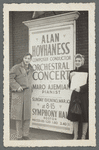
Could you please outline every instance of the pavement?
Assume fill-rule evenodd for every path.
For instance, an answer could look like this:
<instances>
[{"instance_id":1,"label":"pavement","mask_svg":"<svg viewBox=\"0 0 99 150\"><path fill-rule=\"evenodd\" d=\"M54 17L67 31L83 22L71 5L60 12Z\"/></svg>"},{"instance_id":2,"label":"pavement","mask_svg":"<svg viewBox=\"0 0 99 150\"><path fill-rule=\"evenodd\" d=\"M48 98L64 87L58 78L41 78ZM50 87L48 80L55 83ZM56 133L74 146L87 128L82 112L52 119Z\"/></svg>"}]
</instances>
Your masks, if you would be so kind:
<instances>
[{"instance_id":1,"label":"pavement","mask_svg":"<svg viewBox=\"0 0 99 150\"><path fill-rule=\"evenodd\" d=\"M73 138L73 134L68 134L59 132L51 131L40 129L30 128L29 136L30 140L72 140ZM16 140L17 139L16 134L16 125L14 120L11 120L10 123L10 140ZM80 123L79 128L78 139L81 139L81 135L82 131L81 132L82 127ZM87 131L86 139L89 139L89 132L88 132ZM89 128L88 130L89 131Z\"/></svg>"},{"instance_id":2,"label":"pavement","mask_svg":"<svg viewBox=\"0 0 99 150\"><path fill-rule=\"evenodd\" d=\"M68 140L73 139L73 135L72 134L68 134L59 132L44 130L40 129L30 128L29 138L32 140ZM16 140L17 139L16 134L15 121L12 120L10 123L10 139L12 140Z\"/></svg>"}]
</instances>

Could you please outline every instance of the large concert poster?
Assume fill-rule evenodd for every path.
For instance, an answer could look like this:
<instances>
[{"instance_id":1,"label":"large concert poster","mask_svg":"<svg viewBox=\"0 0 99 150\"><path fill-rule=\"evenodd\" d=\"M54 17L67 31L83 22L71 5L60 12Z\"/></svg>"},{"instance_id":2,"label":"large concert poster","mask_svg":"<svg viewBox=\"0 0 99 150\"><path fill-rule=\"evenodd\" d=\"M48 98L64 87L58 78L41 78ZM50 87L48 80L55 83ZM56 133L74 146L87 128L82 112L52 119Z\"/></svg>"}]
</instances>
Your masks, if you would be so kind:
<instances>
[{"instance_id":1,"label":"large concert poster","mask_svg":"<svg viewBox=\"0 0 99 150\"><path fill-rule=\"evenodd\" d=\"M29 50L33 57L32 56L32 61L31 63L33 67L34 71L33 76L32 88L31 107L31 118L30 127L45 129L55 131L67 133L72 133L73 131L72 121L71 123L67 118L68 109L70 101L71 92L72 92L69 88L69 74L71 69L72 71L73 67L73 60L75 52L74 47L75 47L74 42L74 37L75 39L74 32L74 26L75 25L71 24L70 25L66 25L62 28L63 27L54 28L56 27L46 30L36 31L30 30L29 33Z\"/></svg>"}]
</instances>

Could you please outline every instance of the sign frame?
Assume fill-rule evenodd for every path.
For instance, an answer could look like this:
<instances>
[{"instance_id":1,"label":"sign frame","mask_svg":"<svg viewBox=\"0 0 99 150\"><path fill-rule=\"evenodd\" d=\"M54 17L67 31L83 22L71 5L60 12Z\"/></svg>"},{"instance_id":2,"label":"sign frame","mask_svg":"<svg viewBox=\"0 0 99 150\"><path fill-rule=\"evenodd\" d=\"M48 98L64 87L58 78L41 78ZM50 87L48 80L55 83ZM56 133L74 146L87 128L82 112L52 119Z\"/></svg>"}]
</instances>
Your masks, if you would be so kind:
<instances>
[{"instance_id":1,"label":"sign frame","mask_svg":"<svg viewBox=\"0 0 99 150\"><path fill-rule=\"evenodd\" d=\"M61 28L66 28L67 25L73 25L73 46L74 44L73 50L73 54L75 57L76 51L76 20L79 16L79 12L69 12L71 13L67 13L59 15L48 17L32 20L23 22L27 27L28 25L29 31L29 51L30 49L31 42L30 39L30 33L33 32L33 34L41 33L43 29L43 32L51 31L55 29L55 30L59 30ZM32 127L30 122L30 127L42 129L56 131L65 133L69 133L72 134L73 130L73 126L71 127L71 131L69 132L63 129L61 129L61 127L46 125L45 123L44 125L39 123L34 123ZM74 56L73 58L73 63L74 61ZM73 70L74 68L74 63L73 65ZM40 26L37 25L41 24L40 25ZM71 124L72 126L72 123Z\"/></svg>"}]
</instances>

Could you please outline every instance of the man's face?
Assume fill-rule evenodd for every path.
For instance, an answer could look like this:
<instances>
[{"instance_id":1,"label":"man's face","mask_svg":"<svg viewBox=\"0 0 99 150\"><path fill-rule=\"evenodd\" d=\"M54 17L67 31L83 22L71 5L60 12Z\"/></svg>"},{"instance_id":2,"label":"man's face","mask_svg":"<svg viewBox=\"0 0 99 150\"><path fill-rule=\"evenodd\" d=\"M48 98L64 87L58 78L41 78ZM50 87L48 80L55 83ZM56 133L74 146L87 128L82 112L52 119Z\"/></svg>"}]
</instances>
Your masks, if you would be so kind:
<instances>
[{"instance_id":1,"label":"man's face","mask_svg":"<svg viewBox=\"0 0 99 150\"><path fill-rule=\"evenodd\" d=\"M26 55L28 56L24 56L23 61L25 65L28 65L30 63L31 59L30 55Z\"/></svg>"},{"instance_id":2,"label":"man's face","mask_svg":"<svg viewBox=\"0 0 99 150\"><path fill-rule=\"evenodd\" d=\"M75 65L77 68L82 66L82 59L80 58L76 58L75 61Z\"/></svg>"}]
</instances>

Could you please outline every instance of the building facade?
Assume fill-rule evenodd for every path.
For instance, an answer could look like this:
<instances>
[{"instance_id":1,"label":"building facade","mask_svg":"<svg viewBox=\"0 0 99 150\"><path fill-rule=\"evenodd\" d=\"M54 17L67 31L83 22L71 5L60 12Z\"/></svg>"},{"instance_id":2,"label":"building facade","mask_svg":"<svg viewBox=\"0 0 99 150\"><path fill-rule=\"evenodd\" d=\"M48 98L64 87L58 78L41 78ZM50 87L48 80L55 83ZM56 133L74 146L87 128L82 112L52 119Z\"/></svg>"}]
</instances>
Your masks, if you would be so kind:
<instances>
[{"instance_id":1,"label":"building facade","mask_svg":"<svg viewBox=\"0 0 99 150\"><path fill-rule=\"evenodd\" d=\"M32 18L33 14L33 12L26 11L24 12L18 11L14 11L9 13L9 51L10 57L9 61L10 65L10 68L14 65L21 62L21 57L22 57L24 53L29 51L29 44L28 31L28 27L26 26L22 23L23 21L34 20L34 18ZM76 22L76 53L79 53L85 56L85 67L89 68L88 67L88 11L79 11L80 14L79 17ZM45 12L45 13L41 15L37 18L35 19L46 17L52 16L64 13L68 13L64 11L54 11L56 12L50 11L52 12Z\"/></svg>"}]
</instances>

